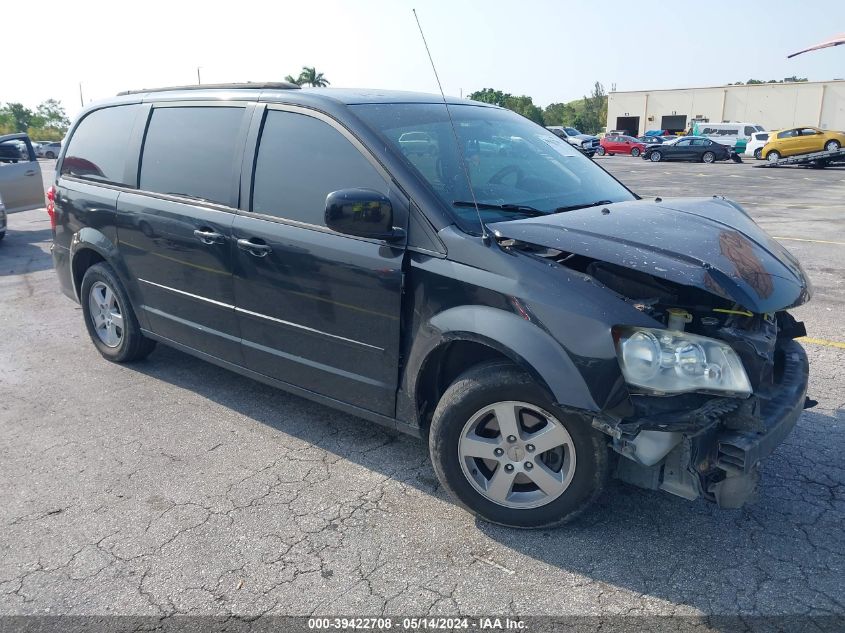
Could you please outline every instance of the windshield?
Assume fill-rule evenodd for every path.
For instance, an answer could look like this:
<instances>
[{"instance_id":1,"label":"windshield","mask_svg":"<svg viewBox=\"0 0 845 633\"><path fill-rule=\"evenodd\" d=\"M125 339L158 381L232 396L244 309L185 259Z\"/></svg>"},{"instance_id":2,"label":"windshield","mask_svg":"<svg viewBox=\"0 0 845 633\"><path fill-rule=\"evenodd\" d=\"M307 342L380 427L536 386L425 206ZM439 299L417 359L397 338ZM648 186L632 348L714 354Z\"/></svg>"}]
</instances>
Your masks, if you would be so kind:
<instances>
[{"instance_id":1,"label":"windshield","mask_svg":"<svg viewBox=\"0 0 845 633\"><path fill-rule=\"evenodd\" d=\"M574 128L564 128L567 133L567 134L575 136L580 135L582 135L580 131Z\"/></svg>"},{"instance_id":2,"label":"windshield","mask_svg":"<svg viewBox=\"0 0 845 633\"><path fill-rule=\"evenodd\" d=\"M627 189L576 149L544 128L508 110L470 105L455 105L450 107L472 187L468 185L446 109L443 104L364 104L351 106L358 115L385 137L387 141L424 178L465 231L476 233L479 229L476 211L472 203L473 193L481 208L480 213L485 223L516 219L594 204L600 201L604 204L636 199ZM404 141L411 132L424 133L429 141L423 146L414 147Z\"/></svg>"}]
</instances>

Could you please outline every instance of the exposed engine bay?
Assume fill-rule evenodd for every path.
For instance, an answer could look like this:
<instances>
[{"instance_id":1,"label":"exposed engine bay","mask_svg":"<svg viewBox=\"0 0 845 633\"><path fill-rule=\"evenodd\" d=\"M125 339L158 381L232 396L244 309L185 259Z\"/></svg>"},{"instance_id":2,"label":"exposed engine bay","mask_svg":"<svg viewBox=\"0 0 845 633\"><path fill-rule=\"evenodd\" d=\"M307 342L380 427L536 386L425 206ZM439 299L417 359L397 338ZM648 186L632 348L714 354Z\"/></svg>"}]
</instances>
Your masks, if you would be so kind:
<instances>
[{"instance_id":1,"label":"exposed engine bay","mask_svg":"<svg viewBox=\"0 0 845 633\"><path fill-rule=\"evenodd\" d=\"M772 420L781 418L792 389L804 389L799 396L804 408L815 404L802 396L806 389L806 357L803 377L797 373L794 355L804 352L792 339L807 335L803 325L784 310L771 314L756 314L728 299L697 287L681 285L637 270L579 255L508 239L501 244L579 272L617 294L618 298L661 323L669 331L690 333L726 343L740 359L750 386L748 393L726 395L697 392L673 394L638 389L629 385L629 400L621 406L593 419L593 426L610 436L609 444L619 456L615 474L620 479L645 488L660 489L690 499L704 497L724 507L740 507L754 495L758 477L758 446L768 435L783 440L801 411L790 412L794 419L787 429L774 429Z\"/></svg>"}]
</instances>

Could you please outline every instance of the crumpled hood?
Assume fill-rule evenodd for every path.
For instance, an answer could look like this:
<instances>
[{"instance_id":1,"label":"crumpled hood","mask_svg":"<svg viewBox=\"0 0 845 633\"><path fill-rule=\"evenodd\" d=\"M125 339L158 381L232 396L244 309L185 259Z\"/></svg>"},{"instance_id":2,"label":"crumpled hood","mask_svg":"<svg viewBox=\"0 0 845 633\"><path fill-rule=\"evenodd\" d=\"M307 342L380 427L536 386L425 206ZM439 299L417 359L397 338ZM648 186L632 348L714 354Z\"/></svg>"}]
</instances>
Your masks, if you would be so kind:
<instances>
[{"instance_id":1,"label":"crumpled hood","mask_svg":"<svg viewBox=\"0 0 845 633\"><path fill-rule=\"evenodd\" d=\"M622 266L680 284L696 287L728 299L756 313L768 313L802 304L811 297L812 287L800 264L789 252L766 233L737 205L721 197L630 201L582 209L546 216L491 224L490 228L498 238L512 239L583 256Z\"/></svg>"}]
</instances>

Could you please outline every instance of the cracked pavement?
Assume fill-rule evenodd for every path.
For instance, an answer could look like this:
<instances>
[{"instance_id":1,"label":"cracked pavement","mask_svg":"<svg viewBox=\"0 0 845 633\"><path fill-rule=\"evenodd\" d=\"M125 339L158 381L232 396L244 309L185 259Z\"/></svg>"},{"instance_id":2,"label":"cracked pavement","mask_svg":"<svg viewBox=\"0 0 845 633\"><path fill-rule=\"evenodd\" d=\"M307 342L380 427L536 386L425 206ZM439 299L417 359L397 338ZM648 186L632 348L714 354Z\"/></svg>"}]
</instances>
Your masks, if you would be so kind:
<instances>
[{"instance_id":1,"label":"cracked pavement","mask_svg":"<svg viewBox=\"0 0 845 633\"><path fill-rule=\"evenodd\" d=\"M49 255L50 227L44 210L12 214L0 258L0 614L252 615L283 614L758 615L806 614L842 616L845 611L845 349L810 344L811 396L819 401L764 466L760 500L736 512L614 482L594 509L574 524L552 531L515 531L478 522L450 501L436 483L424 443L262 385L160 345L146 362L121 367L104 361L88 340L79 307L60 294ZM795 311L813 337L845 342L845 226L841 203L845 196L845 170L758 170L746 165L653 164L622 156L597 161L639 193L664 196L724 194L740 201L772 235L841 243L783 242L798 255L816 285L814 301ZM43 162L46 181L52 163Z\"/></svg>"}]
</instances>

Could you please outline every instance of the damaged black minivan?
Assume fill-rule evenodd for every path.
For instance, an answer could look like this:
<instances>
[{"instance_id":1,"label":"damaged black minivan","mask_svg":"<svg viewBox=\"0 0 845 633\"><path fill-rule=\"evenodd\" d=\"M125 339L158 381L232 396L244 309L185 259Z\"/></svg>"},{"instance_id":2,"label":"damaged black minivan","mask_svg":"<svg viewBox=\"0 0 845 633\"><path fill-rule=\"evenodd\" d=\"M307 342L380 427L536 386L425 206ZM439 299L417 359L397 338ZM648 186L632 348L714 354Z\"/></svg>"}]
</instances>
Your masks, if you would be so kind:
<instances>
[{"instance_id":1,"label":"damaged black minivan","mask_svg":"<svg viewBox=\"0 0 845 633\"><path fill-rule=\"evenodd\" d=\"M741 206L724 198L642 199L560 138L508 110L480 103L409 93L311 89L285 84L244 84L175 88L127 93L84 110L68 135L48 197L54 233L53 256L62 290L80 304L92 342L106 359L117 362L143 359L158 341L252 378L407 433L427 438L438 479L464 507L487 520L520 528L556 525L584 511L612 475L643 487L738 508L755 492L759 465L792 430L806 402L808 359L795 339L806 332L786 310L810 299L811 285L797 260L755 224Z\"/></svg>"}]
</instances>

